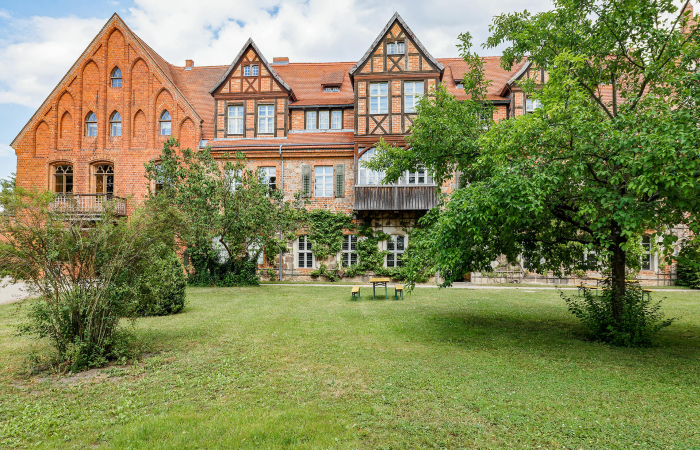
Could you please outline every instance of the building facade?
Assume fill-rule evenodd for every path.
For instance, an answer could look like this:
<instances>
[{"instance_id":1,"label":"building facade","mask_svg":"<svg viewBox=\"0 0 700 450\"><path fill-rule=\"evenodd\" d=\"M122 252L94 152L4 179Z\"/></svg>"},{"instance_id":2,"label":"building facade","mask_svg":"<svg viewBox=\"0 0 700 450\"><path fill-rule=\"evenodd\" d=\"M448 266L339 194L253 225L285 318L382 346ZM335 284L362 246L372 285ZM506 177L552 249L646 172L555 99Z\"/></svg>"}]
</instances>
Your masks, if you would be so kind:
<instances>
[{"instance_id":1,"label":"building facade","mask_svg":"<svg viewBox=\"0 0 700 450\"><path fill-rule=\"evenodd\" d=\"M402 146L415 116L415 99L441 83L457 98L467 98L460 83L468 65L460 58L434 58L398 14L394 15L358 62L295 63L284 57L274 57L271 63L250 38L229 65L197 67L190 59L182 67L168 63L145 43L115 13L10 145L17 153L17 182L20 186L54 190L82 210L95 210L107 198L118 202L118 213L129 215L128 198L143 199L148 193L144 164L160 156L163 141L174 136L184 149L210 146L214 155L243 152L250 168L258 168L288 198L301 191L307 194L311 207L354 214L358 221L368 221L392 237L382 250L391 250L384 263L391 268L399 262L409 231L419 217L437 203L436 186L427 171L408 173L395 185L380 185L382 174L362 168L360 161L373 157L374 146L381 138ZM495 107L495 121L527 113L537 106L514 83L527 76L545 83L547 74L523 61L508 71L501 69L499 57L484 57L485 76L492 81L487 98ZM283 259L284 276L303 277L320 264L309 253L303 237L292 244L293 251ZM449 182L439 188L447 193L456 186Z\"/></svg>"}]
</instances>

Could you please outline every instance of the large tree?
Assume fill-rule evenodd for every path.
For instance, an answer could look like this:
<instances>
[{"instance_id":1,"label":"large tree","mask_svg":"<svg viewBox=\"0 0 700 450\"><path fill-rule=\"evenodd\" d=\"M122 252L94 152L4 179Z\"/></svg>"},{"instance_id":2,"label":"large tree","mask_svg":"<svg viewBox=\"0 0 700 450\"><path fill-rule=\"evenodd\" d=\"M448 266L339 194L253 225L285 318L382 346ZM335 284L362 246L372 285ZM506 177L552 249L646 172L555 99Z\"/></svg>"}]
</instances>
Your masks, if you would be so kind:
<instances>
[{"instance_id":1,"label":"large tree","mask_svg":"<svg viewBox=\"0 0 700 450\"><path fill-rule=\"evenodd\" d=\"M217 158L212 155L209 147L199 151L188 149L178 150L179 143L174 139L165 142L160 160L147 164L147 175L151 183L157 185L157 193L149 200L168 203L180 214L176 231L180 244L190 249L192 255L200 258L200 269L224 259L228 267L240 261L255 262L262 251L271 258L286 249L286 243L294 237L294 232L304 225L305 213L303 202L297 197L286 201L280 189L272 189L270 183L256 170L248 168L242 154L231 157L227 154Z\"/></svg>"},{"instance_id":2,"label":"large tree","mask_svg":"<svg viewBox=\"0 0 700 450\"><path fill-rule=\"evenodd\" d=\"M670 252L677 237L662 231L683 223L696 232L700 207L700 111L697 101L700 91L698 28L686 10L688 3L679 5L669 0L556 0L552 11L532 15L526 12L497 16L492 24L488 48L508 44L501 62L506 69L524 59L548 72L548 82L540 87L524 81L522 88L542 104L534 113L485 125L479 110L485 103L485 83L479 58L470 51L468 36L462 36L463 55L473 68L465 77L465 86L472 99L461 103L440 89L423 99L406 150L381 144L378 158L370 166L387 170L387 181L393 181L401 171L423 164L435 172L439 182L459 170L462 185L441 208L426 215L420 237L434 251L418 254L413 267L439 270L446 286L469 271L485 271L500 254L514 262L522 254L529 269L559 273L585 268L584 254L594 250L611 271L612 311L618 318L624 308L626 268L638 265L632 248L635 237L650 230L662 238L665 251Z\"/></svg>"}]
</instances>

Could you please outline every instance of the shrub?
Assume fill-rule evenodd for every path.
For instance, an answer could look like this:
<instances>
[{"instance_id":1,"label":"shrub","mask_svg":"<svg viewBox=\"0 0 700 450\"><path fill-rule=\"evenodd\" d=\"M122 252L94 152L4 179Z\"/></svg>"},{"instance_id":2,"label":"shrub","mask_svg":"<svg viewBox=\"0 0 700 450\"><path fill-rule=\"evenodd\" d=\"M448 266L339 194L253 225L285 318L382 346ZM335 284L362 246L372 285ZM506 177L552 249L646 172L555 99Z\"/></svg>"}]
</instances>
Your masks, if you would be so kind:
<instances>
[{"instance_id":1,"label":"shrub","mask_svg":"<svg viewBox=\"0 0 700 450\"><path fill-rule=\"evenodd\" d=\"M185 305L187 280L182 263L173 250L168 249L164 252L154 252L153 257L147 259L142 265L143 269L135 284L135 289L137 297L136 312L137 316L159 316L175 314L183 310Z\"/></svg>"},{"instance_id":2,"label":"shrub","mask_svg":"<svg viewBox=\"0 0 700 450\"><path fill-rule=\"evenodd\" d=\"M596 295L590 290L584 290L583 296L577 297L569 297L562 295L569 309L576 317L580 319L595 339L617 346L632 347L646 347L651 346L653 336L663 328L672 324L674 318L664 319L664 315L661 311L661 301L653 303L650 295L645 295L638 283L631 283L627 286L622 304L622 312L617 319L613 313L613 291L606 288L600 296Z\"/></svg>"},{"instance_id":3,"label":"shrub","mask_svg":"<svg viewBox=\"0 0 700 450\"><path fill-rule=\"evenodd\" d=\"M686 243L682 248L677 257L677 279L676 283L680 286L690 287L691 288L696 289L700 288L700 240L693 240Z\"/></svg>"},{"instance_id":4,"label":"shrub","mask_svg":"<svg viewBox=\"0 0 700 450\"><path fill-rule=\"evenodd\" d=\"M200 252L195 248L190 248L189 251L192 263L194 269L187 278L188 285L197 286L218 286L222 287L245 286L259 286L260 280L257 271L257 262L245 260L227 260L222 262L211 254L208 250Z\"/></svg>"}]
</instances>

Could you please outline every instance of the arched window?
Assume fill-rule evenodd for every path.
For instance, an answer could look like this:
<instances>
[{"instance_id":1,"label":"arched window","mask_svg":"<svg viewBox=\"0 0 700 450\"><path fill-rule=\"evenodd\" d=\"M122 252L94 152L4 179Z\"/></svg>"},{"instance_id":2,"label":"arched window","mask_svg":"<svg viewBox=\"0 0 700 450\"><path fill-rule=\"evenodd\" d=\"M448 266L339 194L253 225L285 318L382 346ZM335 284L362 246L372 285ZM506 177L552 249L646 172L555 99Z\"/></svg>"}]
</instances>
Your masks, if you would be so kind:
<instances>
[{"instance_id":1,"label":"arched window","mask_svg":"<svg viewBox=\"0 0 700 450\"><path fill-rule=\"evenodd\" d=\"M64 164L60 165L54 166L54 192L58 194L69 194L73 192L73 166L68 164Z\"/></svg>"},{"instance_id":2,"label":"arched window","mask_svg":"<svg viewBox=\"0 0 700 450\"><path fill-rule=\"evenodd\" d=\"M375 149L371 148L364 153L360 158L359 171L359 176L358 185L379 185L384 177L384 172L371 170L367 168L363 167L362 162L369 161L373 158L375 153Z\"/></svg>"},{"instance_id":3,"label":"arched window","mask_svg":"<svg viewBox=\"0 0 700 450\"><path fill-rule=\"evenodd\" d=\"M121 136L122 128L121 117L119 113L114 111L110 118L110 136L115 137Z\"/></svg>"},{"instance_id":4,"label":"arched window","mask_svg":"<svg viewBox=\"0 0 700 450\"><path fill-rule=\"evenodd\" d=\"M122 74L121 70L117 67L115 67L111 74L111 87L122 87Z\"/></svg>"},{"instance_id":5,"label":"arched window","mask_svg":"<svg viewBox=\"0 0 700 450\"><path fill-rule=\"evenodd\" d=\"M97 118L94 112L89 112L86 118L85 136L90 137L97 137Z\"/></svg>"},{"instance_id":6,"label":"arched window","mask_svg":"<svg viewBox=\"0 0 700 450\"><path fill-rule=\"evenodd\" d=\"M160 124L160 136L169 136L171 133L171 117L169 112L166 109L161 115L159 120Z\"/></svg>"},{"instance_id":7,"label":"arched window","mask_svg":"<svg viewBox=\"0 0 700 450\"><path fill-rule=\"evenodd\" d=\"M95 185L95 194L105 194L112 195L114 192L114 168L112 164L101 164L94 166Z\"/></svg>"}]
</instances>

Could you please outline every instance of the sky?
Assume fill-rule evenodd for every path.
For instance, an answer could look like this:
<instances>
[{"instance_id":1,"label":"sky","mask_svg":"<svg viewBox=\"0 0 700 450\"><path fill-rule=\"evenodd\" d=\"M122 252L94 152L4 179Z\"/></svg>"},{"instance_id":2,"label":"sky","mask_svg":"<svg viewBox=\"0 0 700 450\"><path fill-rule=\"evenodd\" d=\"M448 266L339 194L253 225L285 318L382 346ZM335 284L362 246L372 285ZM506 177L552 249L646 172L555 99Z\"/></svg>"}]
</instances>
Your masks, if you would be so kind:
<instances>
[{"instance_id":1,"label":"sky","mask_svg":"<svg viewBox=\"0 0 700 450\"><path fill-rule=\"evenodd\" d=\"M229 65L248 37L252 37L268 60L276 56L288 56L291 62L340 61L358 61L396 10L434 57L457 57L457 35L467 31L471 33L480 55L497 55L500 49L482 49L493 17L500 14L525 10L537 12L552 8L550 0L430 0L389 1L373 0L192 0L95 0L88 2L81 0L0 0L0 179L16 171L16 157L10 143L112 15L117 12L131 29L171 64L183 66L186 59L193 59L196 65Z\"/></svg>"}]
</instances>

